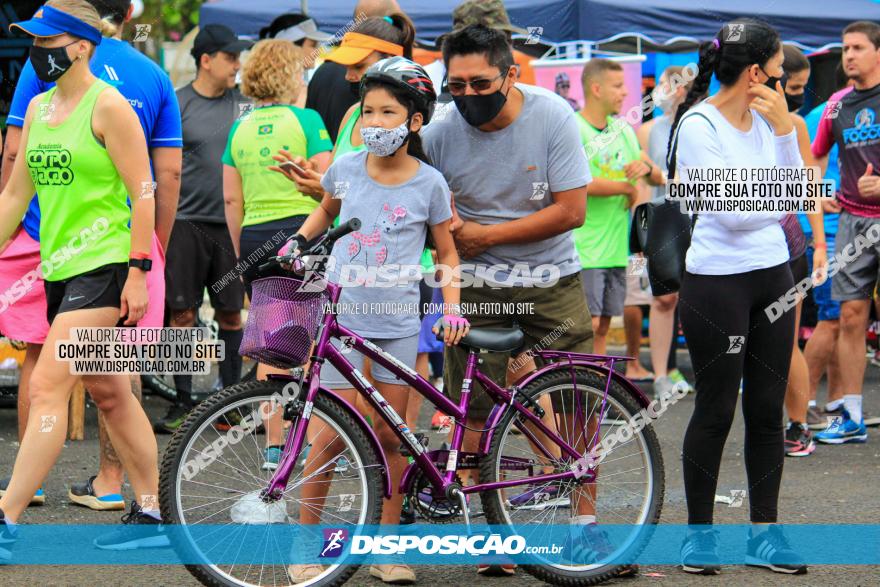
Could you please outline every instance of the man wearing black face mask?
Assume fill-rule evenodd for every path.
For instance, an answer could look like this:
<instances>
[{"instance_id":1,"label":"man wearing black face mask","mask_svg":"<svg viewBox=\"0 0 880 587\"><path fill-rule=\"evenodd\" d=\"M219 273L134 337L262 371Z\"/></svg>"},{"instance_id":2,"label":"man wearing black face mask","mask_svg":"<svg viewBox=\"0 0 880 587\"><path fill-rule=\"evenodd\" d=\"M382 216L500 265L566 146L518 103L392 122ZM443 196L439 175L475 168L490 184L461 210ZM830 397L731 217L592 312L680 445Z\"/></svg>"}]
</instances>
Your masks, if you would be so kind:
<instances>
[{"instance_id":1,"label":"man wearing black face mask","mask_svg":"<svg viewBox=\"0 0 880 587\"><path fill-rule=\"evenodd\" d=\"M502 306L500 312L467 312L467 316L473 326L511 327L515 323L525 334L525 348L532 348L560 324L571 325L547 348L586 353L592 350L591 320L579 275L580 263L570 232L584 223L590 171L570 105L558 95L541 88L517 83L511 48L504 31L473 24L446 36L442 50L447 73L447 87L454 101L439 111L422 133L426 154L449 183L461 221L453 222L454 238L462 260L461 269L465 284L472 274L471 286L461 288L462 305ZM546 483L543 490L553 499L571 500L572 521L584 528L595 523L595 509L576 491ZM445 389L454 400L460 393L466 353L452 346L446 349ZM481 370L503 386L509 357L504 353L481 354ZM479 429L493 403L478 385L471 399L469 427ZM466 432L463 451L475 450L479 435ZM510 376L512 381L534 368L529 360ZM525 504L538 489L526 489L525 493L509 497ZM524 304L522 312L515 315L503 308L512 302Z\"/></svg>"}]
</instances>

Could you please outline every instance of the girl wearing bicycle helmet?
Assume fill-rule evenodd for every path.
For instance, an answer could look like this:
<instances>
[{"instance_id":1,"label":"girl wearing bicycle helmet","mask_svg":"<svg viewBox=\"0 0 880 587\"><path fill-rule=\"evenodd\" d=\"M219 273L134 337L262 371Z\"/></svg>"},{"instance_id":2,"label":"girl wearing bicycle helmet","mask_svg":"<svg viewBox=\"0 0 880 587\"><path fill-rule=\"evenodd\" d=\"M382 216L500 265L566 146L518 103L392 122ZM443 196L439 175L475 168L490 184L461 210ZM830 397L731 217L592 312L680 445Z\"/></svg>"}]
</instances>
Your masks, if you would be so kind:
<instances>
[{"instance_id":1,"label":"girl wearing bicycle helmet","mask_svg":"<svg viewBox=\"0 0 880 587\"><path fill-rule=\"evenodd\" d=\"M370 67L360 85L362 126L360 134L367 151L351 152L337 159L322 178L324 197L319 207L308 217L293 242L298 245L323 233L338 215L341 223L357 217L362 221L361 229L339 240L333 248L333 261L328 278L344 286L338 307L338 323L364 336L408 366L414 368L420 327L418 308L421 251L429 230L436 244L442 271L447 344L457 344L469 329L458 310L459 291L452 282L450 268L457 268L459 260L448 228L451 219L450 190L442 175L429 165L420 145L419 129L430 120L436 98L432 83L422 67L401 56L382 60ZM405 414L410 388L377 363L372 364L372 377L380 393L398 414ZM388 460L393 488L397 488L407 461L399 452L400 440L381 419L375 428ZM352 403L357 395L351 384L327 362L323 365L321 383ZM401 564L371 566L370 574L387 582L403 583L416 580L411 568ZM337 452L331 448L310 452L304 471L305 478L331 460ZM396 492L383 509L382 524L398 524L403 496ZM302 493L304 502L320 503L327 490L327 481L307 484ZM320 565L298 565L291 575L302 581L321 573ZM321 512L311 506L302 508L300 519L303 524L320 524ZM311 441L314 446L332 446L334 434L324 429ZM346 357L361 371L364 357L355 352ZM328 478L332 472L315 476Z\"/></svg>"}]
</instances>

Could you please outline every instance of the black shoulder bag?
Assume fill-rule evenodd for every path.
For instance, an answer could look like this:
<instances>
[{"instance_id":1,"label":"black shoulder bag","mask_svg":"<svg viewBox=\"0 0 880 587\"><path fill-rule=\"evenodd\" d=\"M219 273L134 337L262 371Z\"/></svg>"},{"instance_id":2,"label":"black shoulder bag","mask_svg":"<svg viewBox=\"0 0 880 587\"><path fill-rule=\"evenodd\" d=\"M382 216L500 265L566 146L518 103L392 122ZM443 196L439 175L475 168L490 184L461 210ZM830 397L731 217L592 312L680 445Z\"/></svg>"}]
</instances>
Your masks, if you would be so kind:
<instances>
[{"instance_id":1,"label":"black shoulder bag","mask_svg":"<svg viewBox=\"0 0 880 587\"><path fill-rule=\"evenodd\" d=\"M690 217L680 212L680 202L665 200L661 202L649 202L639 205L634 211L631 223L630 238L630 253L643 253L648 260L647 266L650 285L654 296L669 294L679 291L685 268L685 257L691 241L691 236L697 216ZM705 118L715 130L713 123L702 113L694 112L685 116L676 128L671 150L667 157L668 181L674 180L677 161L678 133L682 122L689 116L699 116Z\"/></svg>"}]
</instances>

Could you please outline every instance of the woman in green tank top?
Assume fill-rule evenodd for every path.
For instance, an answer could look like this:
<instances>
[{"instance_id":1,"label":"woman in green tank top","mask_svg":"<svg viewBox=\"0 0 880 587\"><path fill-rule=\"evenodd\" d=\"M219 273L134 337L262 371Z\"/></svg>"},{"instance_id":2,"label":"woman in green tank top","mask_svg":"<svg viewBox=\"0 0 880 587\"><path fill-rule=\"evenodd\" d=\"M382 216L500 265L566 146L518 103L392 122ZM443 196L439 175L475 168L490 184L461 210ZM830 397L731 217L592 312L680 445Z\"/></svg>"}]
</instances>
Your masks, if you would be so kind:
<instances>
[{"instance_id":1,"label":"woman in green tank top","mask_svg":"<svg viewBox=\"0 0 880 587\"><path fill-rule=\"evenodd\" d=\"M146 273L155 217L154 191L143 129L129 103L116 90L90 73L88 61L103 34L112 34L112 28L86 0L50 0L30 20L12 25L35 37L30 58L38 78L58 85L30 102L21 136L22 155L16 159L7 185L0 195L0 243L9 239L36 191L41 208L41 253L50 330L31 378L29 417L9 486L0 501L0 534L5 530L5 521L16 522L47 475L62 448L67 428L68 397L79 376L70 374L72 365L56 351L56 342L73 338L72 328L113 327L122 320L133 327L147 308ZM157 446L147 416L132 393L129 376L106 370L101 374L81 377L106 421L107 427L137 497L129 521L159 528ZM99 547L121 546L121 536L117 532L96 539ZM130 193L132 208L126 202Z\"/></svg>"}]
</instances>

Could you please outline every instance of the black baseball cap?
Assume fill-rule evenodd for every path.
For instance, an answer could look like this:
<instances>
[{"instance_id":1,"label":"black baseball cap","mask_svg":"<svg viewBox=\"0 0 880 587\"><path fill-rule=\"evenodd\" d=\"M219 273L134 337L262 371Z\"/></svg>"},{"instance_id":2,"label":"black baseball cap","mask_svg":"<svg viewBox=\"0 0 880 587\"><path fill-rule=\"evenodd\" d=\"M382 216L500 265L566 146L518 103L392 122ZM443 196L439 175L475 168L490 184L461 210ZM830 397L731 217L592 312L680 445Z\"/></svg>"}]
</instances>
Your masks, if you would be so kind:
<instances>
[{"instance_id":1,"label":"black baseball cap","mask_svg":"<svg viewBox=\"0 0 880 587\"><path fill-rule=\"evenodd\" d=\"M252 47L253 43L249 41L238 39L237 35L229 28L223 25L217 24L210 24L201 28L194 41L193 47L191 51L192 56L197 59L203 54L210 54L219 51L236 54Z\"/></svg>"}]
</instances>

